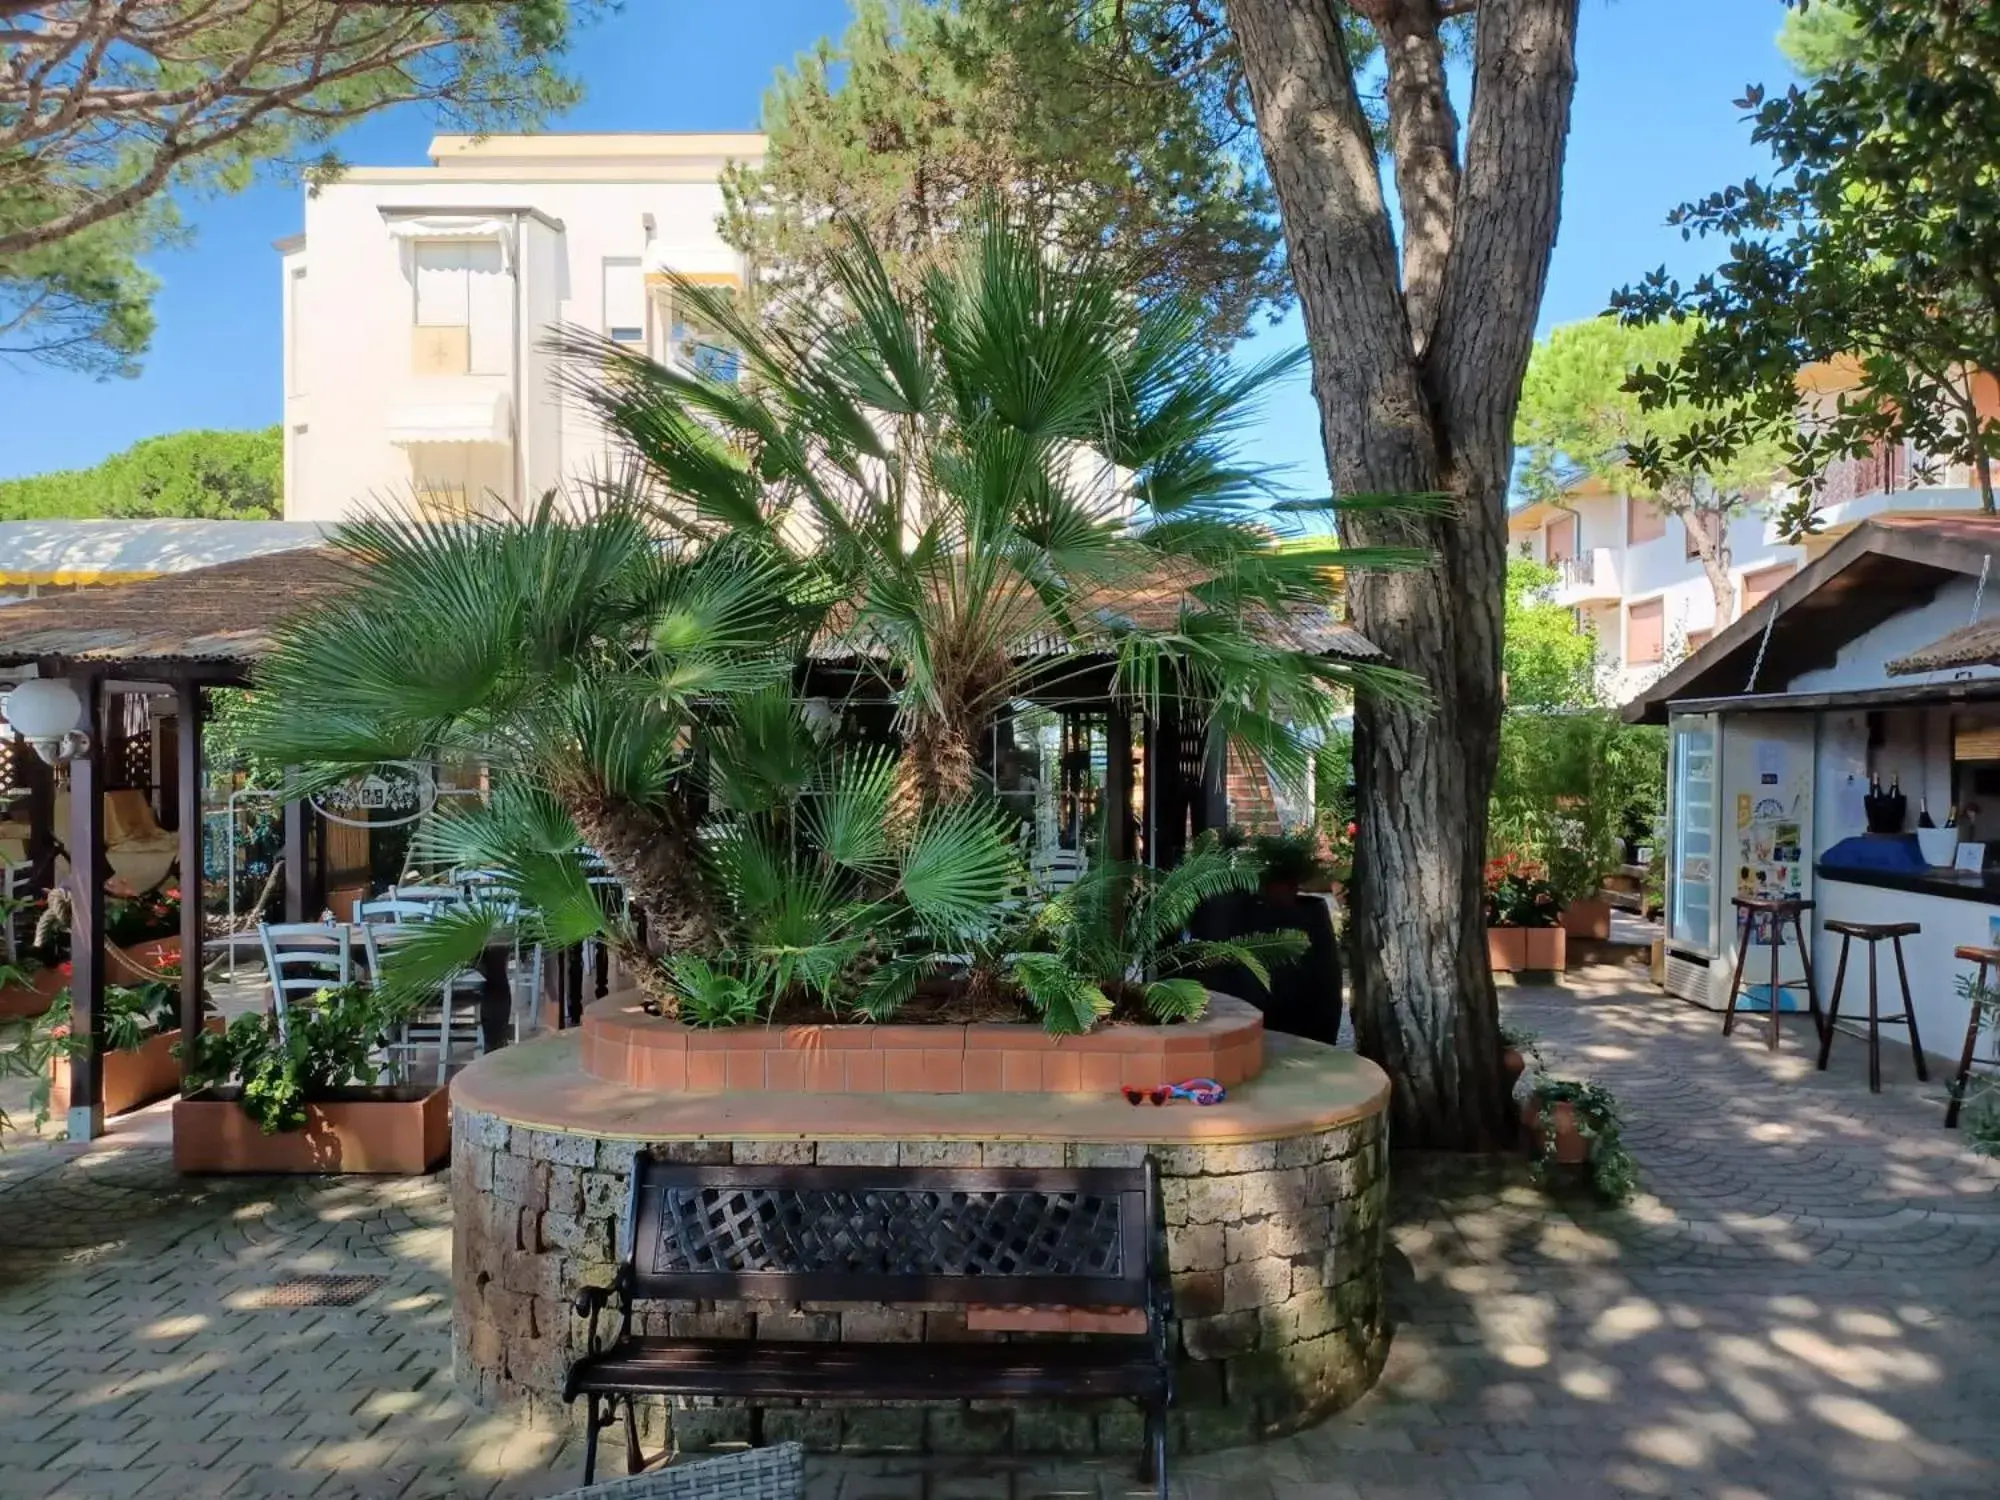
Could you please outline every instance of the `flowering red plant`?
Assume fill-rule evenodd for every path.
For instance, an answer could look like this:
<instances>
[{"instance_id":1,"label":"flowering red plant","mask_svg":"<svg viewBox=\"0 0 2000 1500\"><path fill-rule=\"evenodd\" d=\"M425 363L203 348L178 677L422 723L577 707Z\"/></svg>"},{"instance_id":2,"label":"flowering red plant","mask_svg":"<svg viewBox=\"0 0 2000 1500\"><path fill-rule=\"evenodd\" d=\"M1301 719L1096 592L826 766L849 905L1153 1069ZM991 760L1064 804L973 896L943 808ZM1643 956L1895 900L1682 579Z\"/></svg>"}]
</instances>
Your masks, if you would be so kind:
<instances>
[{"instance_id":1,"label":"flowering red plant","mask_svg":"<svg viewBox=\"0 0 2000 1500\"><path fill-rule=\"evenodd\" d=\"M1548 880L1545 868L1537 861L1516 851L1508 851L1488 860L1485 872L1487 925L1498 927L1547 928L1556 926L1562 904L1556 889Z\"/></svg>"}]
</instances>

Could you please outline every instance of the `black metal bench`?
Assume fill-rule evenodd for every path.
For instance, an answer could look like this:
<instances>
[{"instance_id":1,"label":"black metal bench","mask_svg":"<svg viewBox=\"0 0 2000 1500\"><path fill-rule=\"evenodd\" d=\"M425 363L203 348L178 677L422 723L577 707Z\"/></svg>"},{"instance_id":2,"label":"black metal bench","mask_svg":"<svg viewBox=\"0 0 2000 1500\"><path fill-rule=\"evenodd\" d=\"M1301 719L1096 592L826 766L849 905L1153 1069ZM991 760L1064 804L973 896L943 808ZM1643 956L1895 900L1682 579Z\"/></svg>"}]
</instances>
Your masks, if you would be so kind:
<instances>
[{"instance_id":1,"label":"black metal bench","mask_svg":"<svg viewBox=\"0 0 2000 1500\"><path fill-rule=\"evenodd\" d=\"M1130 1399L1146 1414L1146 1441L1140 1472L1166 1496L1166 1414L1172 1399L1171 1296L1155 1165L1131 1169L992 1169L678 1165L657 1161L642 1149L633 1162L622 1262L610 1287L585 1288L576 1309L589 1320L588 1350L568 1370L564 1399L588 1401L584 1483L593 1481L598 1437L623 1403L629 1466L641 1468L635 1402L641 1396L803 1400ZM973 1307L1143 1309L1146 1333L968 1343L767 1342L637 1335L634 1308L649 1300L922 1303ZM614 1303L620 1323L608 1343L600 1338L599 1314Z\"/></svg>"}]
</instances>

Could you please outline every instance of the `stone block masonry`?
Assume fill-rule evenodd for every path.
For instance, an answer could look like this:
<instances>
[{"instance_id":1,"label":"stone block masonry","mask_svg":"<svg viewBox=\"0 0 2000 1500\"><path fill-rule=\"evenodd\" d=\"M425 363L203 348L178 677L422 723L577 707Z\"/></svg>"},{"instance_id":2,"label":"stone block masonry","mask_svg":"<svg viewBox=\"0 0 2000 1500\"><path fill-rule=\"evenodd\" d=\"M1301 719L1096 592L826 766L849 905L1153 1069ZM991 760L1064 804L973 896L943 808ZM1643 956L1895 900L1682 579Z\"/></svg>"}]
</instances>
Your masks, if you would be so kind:
<instances>
[{"instance_id":1,"label":"stone block masonry","mask_svg":"<svg viewBox=\"0 0 2000 1500\"><path fill-rule=\"evenodd\" d=\"M927 1141L659 1141L649 1148L672 1160L705 1163L1032 1165L1131 1165L1150 1150L1159 1162L1178 1323L1174 1331L1180 1395L1171 1435L1180 1452L1227 1447L1291 1432L1353 1401L1378 1375L1387 1344L1381 1271L1387 1142L1380 1112L1278 1139L1225 1144ZM559 1398L564 1371L583 1346L586 1326L571 1310L579 1286L608 1283L614 1269L634 1143L517 1124L462 1106L454 1118L454 1365L459 1387L488 1408L513 1410L535 1427L571 1426L576 1416ZM912 1407L853 1405L745 1407L692 1402L672 1413L674 1443L687 1450L746 1440L755 1427L768 1440L794 1436L820 1451L1136 1454L1141 1436L1138 1411L1126 1405L999 1408L965 1403ZM968 1329L963 1309L849 1304L686 1304L648 1308L643 1331L692 1336L954 1342L1008 1337ZM652 1412L648 1442L662 1441L664 1413Z\"/></svg>"}]
</instances>

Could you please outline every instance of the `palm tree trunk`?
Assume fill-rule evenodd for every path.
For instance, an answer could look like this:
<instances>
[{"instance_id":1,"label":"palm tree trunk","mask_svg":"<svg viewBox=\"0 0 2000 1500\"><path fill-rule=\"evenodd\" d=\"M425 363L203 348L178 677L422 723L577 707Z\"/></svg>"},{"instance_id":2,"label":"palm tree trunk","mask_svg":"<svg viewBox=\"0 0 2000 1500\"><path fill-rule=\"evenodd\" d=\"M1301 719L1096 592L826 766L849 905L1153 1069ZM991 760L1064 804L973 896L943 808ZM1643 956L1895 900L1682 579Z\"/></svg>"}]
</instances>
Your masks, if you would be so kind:
<instances>
[{"instance_id":1,"label":"palm tree trunk","mask_svg":"<svg viewBox=\"0 0 2000 1500\"><path fill-rule=\"evenodd\" d=\"M925 720L912 725L906 734L903 752L898 761L892 803L892 820L899 830L913 829L917 817L928 808L960 802L970 797L976 784L977 762L973 736L961 724L939 720Z\"/></svg>"},{"instance_id":2,"label":"palm tree trunk","mask_svg":"<svg viewBox=\"0 0 2000 1500\"><path fill-rule=\"evenodd\" d=\"M677 802L643 805L608 795L600 785L566 788L563 798L584 843L599 853L633 902L646 914L649 938L657 949L670 954L712 954L723 946L723 925L710 888L702 878L703 853L693 820ZM655 967L649 957L640 968Z\"/></svg>"}]
</instances>

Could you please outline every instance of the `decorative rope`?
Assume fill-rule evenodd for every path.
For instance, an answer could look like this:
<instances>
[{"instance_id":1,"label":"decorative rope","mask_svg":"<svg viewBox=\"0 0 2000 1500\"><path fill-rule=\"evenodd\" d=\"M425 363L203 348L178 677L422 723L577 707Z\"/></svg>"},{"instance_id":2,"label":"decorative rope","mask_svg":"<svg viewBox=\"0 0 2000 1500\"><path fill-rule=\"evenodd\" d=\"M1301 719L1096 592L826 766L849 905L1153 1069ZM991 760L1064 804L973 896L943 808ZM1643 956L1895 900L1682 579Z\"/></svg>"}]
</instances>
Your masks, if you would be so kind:
<instances>
[{"instance_id":1,"label":"decorative rope","mask_svg":"<svg viewBox=\"0 0 2000 1500\"><path fill-rule=\"evenodd\" d=\"M1983 595L1987 582L1992 559L1990 553L1983 558L1981 571L1975 593L1969 624L1976 624L1980 618Z\"/></svg>"},{"instance_id":2,"label":"decorative rope","mask_svg":"<svg viewBox=\"0 0 2000 1500\"><path fill-rule=\"evenodd\" d=\"M1760 642L1756 657L1745 690L1745 695L1754 694L1777 615L1775 608L1769 615Z\"/></svg>"}]
</instances>

